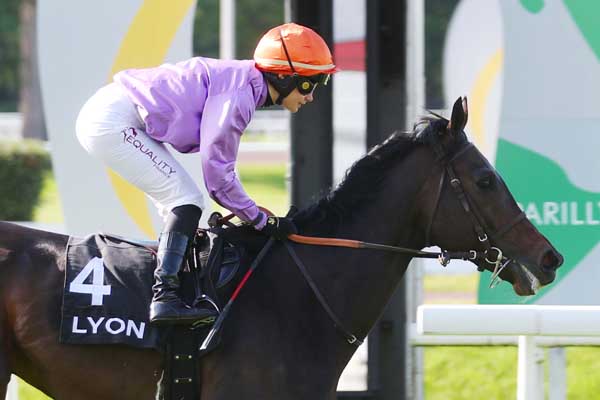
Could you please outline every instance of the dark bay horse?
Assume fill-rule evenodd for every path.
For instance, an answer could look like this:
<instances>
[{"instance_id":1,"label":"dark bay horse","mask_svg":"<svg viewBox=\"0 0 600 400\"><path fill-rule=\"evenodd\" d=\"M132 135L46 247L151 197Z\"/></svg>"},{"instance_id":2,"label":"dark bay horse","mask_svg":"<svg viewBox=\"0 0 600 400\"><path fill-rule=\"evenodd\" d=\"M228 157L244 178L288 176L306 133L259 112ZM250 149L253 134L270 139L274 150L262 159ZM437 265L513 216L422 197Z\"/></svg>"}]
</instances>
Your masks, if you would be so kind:
<instances>
[{"instance_id":1,"label":"dark bay horse","mask_svg":"<svg viewBox=\"0 0 600 400\"><path fill-rule=\"evenodd\" d=\"M477 149L467 140L463 130L467 120L466 100L458 99L454 106L450 121L437 116L424 119L414 133L396 133L354 164L341 186L312 206L294 216L301 234L351 239L418 249L431 245L454 251L485 252L500 249L503 254L500 278L510 283L518 295L530 295L539 287L552 282L563 258L523 215L502 179ZM136 400L154 398L156 380L161 368L161 358L157 352L118 346L76 346L59 344L58 338L67 236L0 222L0 373L1 381L0 396L4 396L10 374L14 373L55 399L80 400ZM280 241L276 243L242 291L225 323L221 345L201 360L202 400L249 399L279 400L334 399L340 375L356 349L336 329ZM397 253L291 244L339 319L358 336L365 336L374 325L405 272L411 256ZM475 256L473 260L480 268L493 269L494 264ZM246 228L233 229L241 239L256 235Z\"/></svg>"}]
</instances>

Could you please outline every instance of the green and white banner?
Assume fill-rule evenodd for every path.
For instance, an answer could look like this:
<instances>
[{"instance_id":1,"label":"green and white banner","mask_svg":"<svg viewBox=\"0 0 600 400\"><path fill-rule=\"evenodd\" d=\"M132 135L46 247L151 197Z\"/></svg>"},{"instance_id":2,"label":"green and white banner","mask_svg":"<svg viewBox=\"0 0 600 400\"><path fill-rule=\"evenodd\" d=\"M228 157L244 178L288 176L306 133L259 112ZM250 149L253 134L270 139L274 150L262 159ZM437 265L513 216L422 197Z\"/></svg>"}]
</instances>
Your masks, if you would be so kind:
<instances>
[{"instance_id":1,"label":"green and white banner","mask_svg":"<svg viewBox=\"0 0 600 400\"><path fill-rule=\"evenodd\" d=\"M463 91L472 94L476 104L470 117L472 136L484 143L495 142L495 154L488 153L528 217L565 257L565 264L559 269L556 281L532 297L521 298L514 295L512 287L506 283L488 290L489 273L482 274L479 289L479 303L600 304L600 291L595 287L600 280L600 160L598 154L600 147L600 22L600 2L568 0L560 1L527 0L479 1L461 1L451 24L446 49L446 63L453 62L444 75L447 80L456 80L446 86L448 99L453 99L460 95L458 84L463 84ZM469 42L466 32L481 31L488 32ZM458 77L461 66L471 64L473 59L477 65ZM452 49L461 46L460 61ZM484 18L477 12L488 5Z\"/></svg>"}]
</instances>

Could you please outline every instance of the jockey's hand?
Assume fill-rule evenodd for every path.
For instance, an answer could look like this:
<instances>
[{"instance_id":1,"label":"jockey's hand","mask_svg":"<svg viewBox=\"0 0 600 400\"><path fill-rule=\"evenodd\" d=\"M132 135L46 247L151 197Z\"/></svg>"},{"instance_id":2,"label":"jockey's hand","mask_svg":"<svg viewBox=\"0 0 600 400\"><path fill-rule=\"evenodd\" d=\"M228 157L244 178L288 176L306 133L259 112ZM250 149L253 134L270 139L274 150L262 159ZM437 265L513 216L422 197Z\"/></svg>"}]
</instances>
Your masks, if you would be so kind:
<instances>
[{"instance_id":1,"label":"jockey's hand","mask_svg":"<svg viewBox=\"0 0 600 400\"><path fill-rule=\"evenodd\" d=\"M280 240L286 239L290 234L297 234L297 229L294 223L291 218L271 216L269 216L265 225L261 231L267 235L272 236Z\"/></svg>"}]
</instances>

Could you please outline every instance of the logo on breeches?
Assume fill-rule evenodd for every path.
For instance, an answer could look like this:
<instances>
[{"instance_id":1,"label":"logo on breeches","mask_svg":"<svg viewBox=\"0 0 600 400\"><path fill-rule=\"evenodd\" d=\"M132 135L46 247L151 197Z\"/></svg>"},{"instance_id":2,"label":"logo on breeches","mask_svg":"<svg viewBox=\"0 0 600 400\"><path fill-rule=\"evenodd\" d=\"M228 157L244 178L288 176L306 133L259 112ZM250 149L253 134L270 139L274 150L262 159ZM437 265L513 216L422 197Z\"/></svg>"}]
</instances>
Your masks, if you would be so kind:
<instances>
[{"instance_id":1,"label":"logo on breeches","mask_svg":"<svg viewBox=\"0 0 600 400\"><path fill-rule=\"evenodd\" d=\"M156 154L139 139L137 131L132 126L121 131L123 135L123 142L128 143L138 150L144 155L148 157L153 164L156 169L168 178L174 173L176 173L176 171L171 165L161 158Z\"/></svg>"}]
</instances>

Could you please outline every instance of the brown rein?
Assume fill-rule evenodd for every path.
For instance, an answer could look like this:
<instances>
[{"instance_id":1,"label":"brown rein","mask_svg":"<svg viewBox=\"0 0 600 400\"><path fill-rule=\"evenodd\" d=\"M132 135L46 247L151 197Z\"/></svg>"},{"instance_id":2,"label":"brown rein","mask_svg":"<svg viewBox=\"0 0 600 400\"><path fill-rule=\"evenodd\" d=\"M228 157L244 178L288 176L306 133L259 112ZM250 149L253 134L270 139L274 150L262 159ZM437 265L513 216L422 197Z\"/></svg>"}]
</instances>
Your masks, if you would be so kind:
<instances>
[{"instance_id":1,"label":"brown rein","mask_svg":"<svg viewBox=\"0 0 600 400\"><path fill-rule=\"evenodd\" d=\"M479 252L474 250L453 252L443 250L439 252L430 252L395 246L372 243L357 240L347 239L307 236L296 234L292 234L288 236L288 240L296 243L308 245L321 246L340 247L356 249L366 249L392 252L410 255L417 258L424 258L437 259L445 267L452 259L473 260L486 258L488 252ZM232 214L223 217L218 213L214 213L209 220L209 225L214 226L220 226L224 225L233 226L229 221L236 215ZM273 215L267 208L259 207L269 215Z\"/></svg>"},{"instance_id":2,"label":"brown rein","mask_svg":"<svg viewBox=\"0 0 600 400\"><path fill-rule=\"evenodd\" d=\"M302 244L322 246L343 247L357 249L368 249L373 250L386 251L403 254L410 255L416 258L422 258L437 259L445 267L452 259L470 260L483 259L487 256L487 252L479 252L474 250L453 252L442 250L439 252L430 252L395 246L372 243L355 240L334 238L312 237L293 234L288 236L288 240Z\"/></svg>"}]
</instances>

